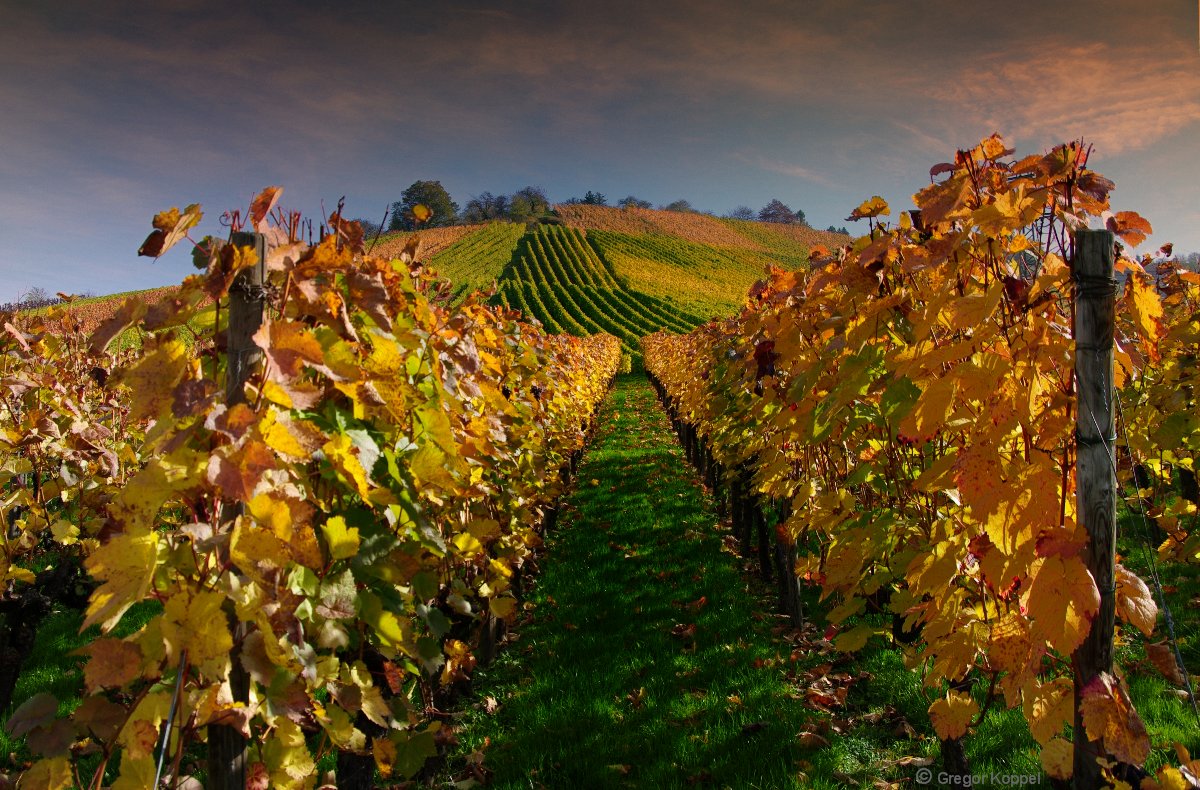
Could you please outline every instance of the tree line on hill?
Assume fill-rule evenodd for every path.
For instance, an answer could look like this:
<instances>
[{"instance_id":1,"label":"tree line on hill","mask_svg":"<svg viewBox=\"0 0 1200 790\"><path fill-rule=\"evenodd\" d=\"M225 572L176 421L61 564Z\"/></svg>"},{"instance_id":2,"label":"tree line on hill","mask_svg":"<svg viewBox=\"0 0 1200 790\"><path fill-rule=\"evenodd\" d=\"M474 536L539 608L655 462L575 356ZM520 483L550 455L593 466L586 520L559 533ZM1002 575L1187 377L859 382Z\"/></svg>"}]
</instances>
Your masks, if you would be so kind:
<instances>
[{"instance_id":1,"label":"tree line on hill","mask_svg":"<svg viewBox=\"0 0 1200 790\"><path fill-rule=\"evenodd\" d=\"M496 220L527 222L539 219L550 213L551 204L544 189L537 186L527 186L510 194L496 194L486 191L474 196L462 207L452 199L440 181L416 181L402 193L401 198L390 205L382 223L364 218L359 218L368 236L384 231L412 231L418 224L413 214L414 207L421 204L431 210L432 217L421 225L425 227L442 227L460 224L471 224ZM722 216L737 219L809 226L803 210L793 210L778 199L773 199L757 212L746 206L739 206ZM571 197L563 203L608 206L608 197L597 191L588 190L583 197ZM694 208L687 199L680 199L657 207L661 210L689 213L713 214ZM621 208L654 208L652 203L629 194L615 204ZM848 233L845 227L840 229L830 226L828 231Z\"/></svg>"},{"instance_id":2,"label":"tree line on hill","mask_svg":"<svg viewBox=\"0 0 1200 790\"><path fill-rule=\"evenodd\" d=\"M6 303L0 303L0 313L12 313L22 310L29 310L52 306L63 303L64 299L58 296L49 294L46 290L40 287L34 287L19 295L15 301ZM91 291L83 294L77 294L81 298L94 296Z\"/></svg>"}]
</instances>

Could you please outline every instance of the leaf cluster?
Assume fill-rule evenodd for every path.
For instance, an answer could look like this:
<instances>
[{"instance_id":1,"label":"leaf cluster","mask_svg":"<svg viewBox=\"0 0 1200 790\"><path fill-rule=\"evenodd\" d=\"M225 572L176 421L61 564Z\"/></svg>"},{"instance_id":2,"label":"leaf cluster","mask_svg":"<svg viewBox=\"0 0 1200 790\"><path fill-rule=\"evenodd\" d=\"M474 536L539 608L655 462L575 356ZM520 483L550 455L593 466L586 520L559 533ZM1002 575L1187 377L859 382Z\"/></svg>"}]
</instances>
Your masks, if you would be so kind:
<instances>
[{"instance_id":1,"label":"leaf cluster","mask_svg":"<svg viewBox=\"0 0 1200 790\"><path fill-rule=\"evenodd\" d=\"M837 604L828 614L838 648L855 651L879 630L865 614L890 614L913 645L905 653L930 687L950 689L929 708L939 738L960 738L994 702L1022 708L1049 773L1063 778L1062 735L1073 719L1070 655L1083 642L1099 609L1100 593L1080 554L1088 539L1075 513L1075 391L1072 330L1072 232L1107 214L1112 183L1087 167L1088 147L1076 142L1016 161L995 135L930 172L932 183L913 196L917 209L888 226L889 205L877 196L857 207L849 219L868 219L869 233L834 251L814 247L811 271L775 271L752 289L741 314L680 337L658 334L642 341L647 368L663 383L678 412L711 444L714 457L729 469L749 467L755 491L790 513L777 532L801 552L797 571ZM1142 379L1154 359L1159 295L1143 285L1136 270L1120 306L1124 324L1119 385ZM1094 704L1122 709L1093 720L1124 721L1122 760L1141 764L1149 752L1149 739L1119 686L1106 687ZM1146 635L1154 628L1156 608L1145 583L1118 565L1117 616ZM1132 244L1149 223L1124 211L1112 228ZM981 681L983 706L961 691Z\"/></svg>"},{"instance_id":2,"label":"leaf cluster","mask_svg":"<svg viewBox=\"0 0 1200 790\"><path fill-rule=\"evenodd\" d=\"M202 245L204 271L188 278L168 302L149 306L131 299L93 334L87 354L102 354L125 327L138 327L147 338L138 352L118 361L102 392L136 429L122 431L128 479L107 486L85 566L95 584L83 625L98 625L102 634L83 649L85 700L68 719L55 719L53 706L31 700L10 722L42 756L22 781L32 787L101 786L111 764L121 788L152 785L159 751L166 749L170 774L178 777L182 754L216 725L235 727L251 740L248 775L278 787L312 787L315 762L331 750L371 755L383 776L411 776L434 753L440 725L428 715L445 690L470 676L479 639L491 622L514 617L517 578L540 543L538 528L564 484L558 470L582 447L593 413L620 361L617 339L554 337L474 298L448 309L445 284L425 272L414 244L392 260L365 255L361 227L333 214L328 237L314 247L278 239L260 263L252 246ZM261 296L264 319L247 346L232 350L225 338L231 301ZM213 343L190 350L179 334L207 298L217 302ZM128 638L111 635L129 608L140 601L157 601L161 611ZM186 221L155 218L164 243L186 238ZM250 208L251 226L267 232L268 212L254 209L278 198L278 191ZM223 384L235 359L251 374L229 390ZM79 775L82 760L98 753L101 764L91 778ZM244 273L262 265L265 285L247 289ZM235 676L247 680L248 693L235 692Z\"/></svg>"}]
</instances>

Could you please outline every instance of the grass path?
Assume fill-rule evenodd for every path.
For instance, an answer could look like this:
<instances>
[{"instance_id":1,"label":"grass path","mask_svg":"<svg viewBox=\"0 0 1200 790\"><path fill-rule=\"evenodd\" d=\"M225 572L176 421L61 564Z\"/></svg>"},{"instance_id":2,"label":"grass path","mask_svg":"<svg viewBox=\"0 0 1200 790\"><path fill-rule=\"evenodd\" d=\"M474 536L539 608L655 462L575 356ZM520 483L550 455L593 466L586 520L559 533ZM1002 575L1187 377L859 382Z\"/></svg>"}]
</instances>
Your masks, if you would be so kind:
<instances>
[{"instance_id":1,"label":"grass path","mask_svg":"<svg viewBox=\"0 0 1200 790\"><path fill-rule=\"evenodd\" d=\"M739 570L708 499L678 446L645 378L621 377L600 418L601 428L579 469L577 487L564 504L538 579L517 637L494 666L476 673L477 698L460 732L463 748L492 773L495 787L714 787L767 788L840 785L812 780L839 770L878 772L879 744L849 737L819 754L807 748L824 743L814 732L814 712L803 703L811 687L844 697L851 678L836 673L836 655L791 654L794 644L783 638L785 622L772 615L772 602ZM817 666L815 671L802 671L796 661ZM462 755L450 767L463 769Z\"/></svg>"}]
</instances>

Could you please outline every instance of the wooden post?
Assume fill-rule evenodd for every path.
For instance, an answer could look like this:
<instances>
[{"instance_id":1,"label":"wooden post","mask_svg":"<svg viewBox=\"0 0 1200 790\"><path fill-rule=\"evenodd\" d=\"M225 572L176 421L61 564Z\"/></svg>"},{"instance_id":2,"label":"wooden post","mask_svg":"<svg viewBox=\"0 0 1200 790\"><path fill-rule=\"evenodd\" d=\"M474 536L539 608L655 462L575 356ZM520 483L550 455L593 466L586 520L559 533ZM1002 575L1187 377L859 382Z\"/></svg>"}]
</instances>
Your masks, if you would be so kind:
<instances>
[{"instance_id":1,"label":"wooden post","mask_svg":"<svg viewBox=\"0 0 1200 790\"><path fill-rule=\"evenodd\" d=\"M265 238L261 233L232 233L231 243L238 246L252 246L258 257L258 263L238 274L229 292L229 325L227 337L227 351L228 365L226 383L226 399L229 406L244 401L243 388L248 377L261 360L262 352L251 339L261 326L264 309L265 262L266 254Z\"/></svg>"},{"instance_id":2,"label":"wooden post","mask_svg":"<svg viewBox=\"0 0 1200 790\"><path fill-rule=\"evenodd\" d=\"M265 257L265 237L259 233L233 233L230 243L240 246L253 246L259 262L238 274L230 290L229 299L229 325L227 335L227 358L226 401L229 406L245 401L244 384L262 358L262 352L251 339L261 325L264 311ZM213 790L244 790L246 783L245 777L247 740L236 728L224 725L210 725L208 729L208 789ZM235 643L231 658L230 683L233 700L249 703L249 678L240 661L240 645L246 633L230 606L227 611ZM240 514L240 508L227 503L222 528L231 530L234 519Z\"/></svg>"},{"instance_id":3,"label":"wooden post","mask_svg":"<svg viewBox=\"0 0 1200 790\"><path fill-rule=\"evenodd\" d=\"M1077 459L1076 463L1077 515L1088 534L1088 543L1082 556L1100 591L1100 607L1084 643L1073 653L1074 685L1074 727L1073 784L1077 788L1090 790L1103 785L1098 757L1107 757L1102 740L1090 741L1085 732L1080 707L1082 689L1099 674L1112 672L1115 616L1115 517L1117 490L1115 475L1115 424L1113 406L1114 337L1115 325L1114 234L1108 231L1077 231L1073 267L1075 282L1075 369L1077 400Z\"/></svg>"}]
</instances>

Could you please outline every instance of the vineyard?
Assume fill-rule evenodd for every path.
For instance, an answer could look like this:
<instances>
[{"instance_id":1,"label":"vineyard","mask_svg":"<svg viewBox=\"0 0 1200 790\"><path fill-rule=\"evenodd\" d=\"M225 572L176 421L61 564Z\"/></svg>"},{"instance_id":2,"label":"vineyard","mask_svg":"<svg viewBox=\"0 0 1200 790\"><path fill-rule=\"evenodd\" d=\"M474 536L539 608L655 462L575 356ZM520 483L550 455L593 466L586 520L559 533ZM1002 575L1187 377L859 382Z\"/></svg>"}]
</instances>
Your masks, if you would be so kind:
<instances>
[{"instance_id":1,"label":"vineyard","mask_svg":"<svg viewBox=\"0 0 1200 790\"><path fill-rule=\"evenodd\" d=\"M624 278L632 289L678 304L707 318L728 315L739 309L752 285L762 277L768 268L786 263L787 259L779 255L742 248L709 246L662 234L635 235L597 230L587 233L596 251L617 276Z\"/></svg>"},{"instance_id":2,"label":"vineyard","mask_svg":"<svg viewBox=\"0 0 1200 790\"><path fill-rule=\"evenodd\" d=\"M768 577L777 578L782 609L802 623L801 584L818 586L834 647L852 654L881 636L894 640L928 687L940 692L927 709L947 773L969 777L963 744L995 707L1022 710L1046 775L1081 786L1137 786L1140 767L1173 755L1168 744L1153 744L1118 667L1112 666L1112 630L1098 666L1087 648L1119 619L1122 642L1136 643L1164 686L1192 687L1169 641L1151 641L1160 609L1150 588L1128 563L1089 568L1085 560L1099 538L1086 532L1075 500L1086 434L1075 430L1076 372L1072 349L1074 230L1106 210L1111 183L1087 169L1087 149L1075 144L1013 163L999 138L990 138L942 169L951 175L916 195L918 211L890 227L878 220L889 208L876 197L850 216L870 219L872 231L810 272L777 272L752 292L753 304L736 318L710 323L688 336L655 335L645 340L645 360L691 456L714 486L725 486L736 532ZM1129 424L1121 434L1088 440L1123 444L1123 485L1157 536L1157 562L1200 562L1200 538L1190 526L1200 500L1194 478L1195 420L1167 414L1194 412L1195 369L1187 360L1197 339L1200 276L1165 264L1150 272L1138 261L1121 259L1126 276L1118 309L1115 379ZM1148 222L1124 211L1108 223L1125 240L1136 245L1149 231ZM1166 766L1142 787L1188 786L1178 770ZM1151 555L1142 572L1158 576Z\"/></svg>"},{"instance_id":3,"label":"vineyard","mask_svg":"<svg viewBox=\"0 0 1200 790\"><path fill-rule=\"evenodd\" d=\"M311 787L318 763L333 761L342 787L375 787L375 774L410 776L437 750L440 721L430 715L478 661L488 661L505 622L512 618L524 577L619 361L619 343L612 337L550 336L472 298L452 309L433 306L427 296L439 287L407 253L391 261L364 255L358 228L334 215L320 245L305 246L266 220L279 189L258 197L247 215L258 232L277 241L268 254L251 233L202 248L208 268L157 305L130 298L91 335L63 333L39 316L8 322L3 336L5 539L0 576L4 581L5 709L34 635L52 606L82 607L84 666L76 703L58 717L58 700L44 690L21 702L6 726L38 759L22 774L21 787L149 787L207 764L208 787ZM182 239L201 217L197 206L161 213L143 249L155 256ZM208 299L218 300L215 327L222 342L186 345L179 332ZM146 334L137 350L113 351L113 340L132 326Z\"/></svg>"},{"instance_id":4,"label":"vineyard","mask_svg":"<svg viewBox=\"0 0 1200 790\"><path fill-rule=\"evenodd\" d=\"M452 302L460 302L473 291L489 289L511 259L518 240L524 232L524 225L497 222L483 225L456 226L418 231L412 234L400 234L381 243L371 252L387 258L400 253L413 238L419 240L418 255L435 272L452 284Z\"/></svg>"},{"instance_id":5,"label":"vineyard","mask_svg":"<svg viewBox=\"0 0 1200 790\"><path fill-rule=\"evenodd\" d=\"M572 228L552 225L539 227L521 238L510 264L501 277L497 300L539 320L551 332L562 332L579 336L605 332L621 340L623 352L640 361L639 341L644 336L663 329L678 332L689 331L700 323L701 319L674 307L668 302L630 290L597 253L582 232Z\"/></svg>"},{"instance_id":6,"label":"vineyard","mask_svg":"<svg viewBox=\"0 0 1200 790\"><path fill-rule=\"evenodd\" d=\"M1128 255L1151 231L1145 218L1109 206L1113 183L1091 169L1082 142L1017 160L997 135L939 165L896 222L880 197L854 208L863 237L676 212L559 205L560 223L469 225L386 237L372 249L360 226L333 213L318 244L301 242L270 187L235 217L228 240L191 240L201 207L160 212L140 253L151 258L190 242L199 273L155 293L4 315L0 335L0 789L495 787L903 787L1037 784L1056 787L1179 790L1200 787L1200 722L1192 672L1200 663L1200 535L1198 516L1200 277L1162 255ZM625 355L645 369L618 375Z\"/></svg>"}]
</instances>

